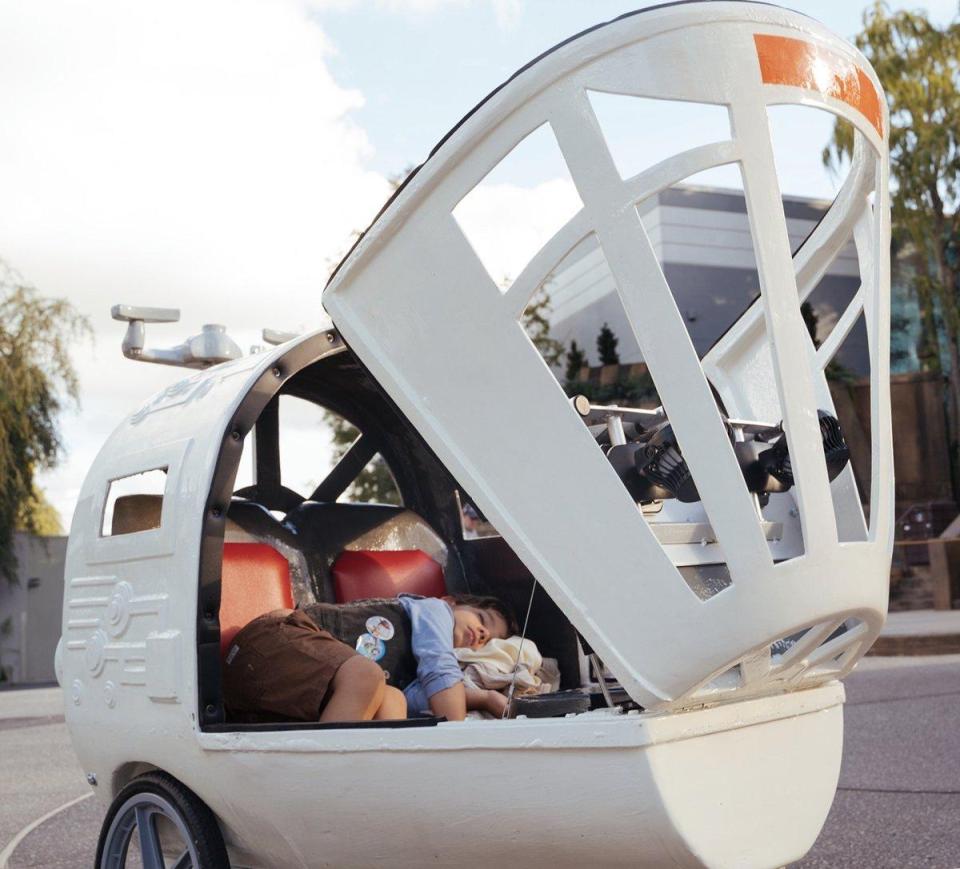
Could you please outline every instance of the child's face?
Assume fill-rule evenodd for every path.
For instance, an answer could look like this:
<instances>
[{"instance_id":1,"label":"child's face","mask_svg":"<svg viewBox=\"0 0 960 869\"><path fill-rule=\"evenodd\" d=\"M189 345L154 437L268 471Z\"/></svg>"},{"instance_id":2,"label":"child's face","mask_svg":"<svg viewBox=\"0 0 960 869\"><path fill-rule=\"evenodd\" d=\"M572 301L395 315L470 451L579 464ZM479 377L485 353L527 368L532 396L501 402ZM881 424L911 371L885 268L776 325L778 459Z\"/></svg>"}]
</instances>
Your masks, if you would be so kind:
<instances>
[{"instance_id":1,"label":"child's face","mask_svg":"<svg viewBox=\"0 0 960 869\"><path fill-rule=\"evenodd\" d=\"M494 638L506 639L508 635L508 625L503 616L492 610L479 608L467 605L454 605L454 619L453 644L455 648L465 648L478 649Z\"/></svg>"}]
</instances>

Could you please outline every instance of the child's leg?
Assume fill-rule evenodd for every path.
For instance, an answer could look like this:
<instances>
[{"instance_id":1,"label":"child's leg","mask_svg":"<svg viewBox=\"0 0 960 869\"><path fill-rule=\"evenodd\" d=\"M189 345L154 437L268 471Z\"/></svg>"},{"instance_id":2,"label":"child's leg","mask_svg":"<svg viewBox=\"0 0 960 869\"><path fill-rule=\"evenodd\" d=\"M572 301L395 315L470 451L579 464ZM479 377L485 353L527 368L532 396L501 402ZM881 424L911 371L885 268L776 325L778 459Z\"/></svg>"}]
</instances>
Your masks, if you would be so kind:
<instances>
[{"instance_id":1,"label":"child's leg","mask_svg":"<svg viewBox=\"0 0 960 869\"><path fill-rule=\"evenodd\" d=\"M374 716L375 720L392 720L405 719L407 716L407 704L405 696L401 691L396 688L391 686L386 686L383 699L379 708Z\"/></svg>"},{"instance_id":2,"label":"child's leg","mask_svg":"<svg viewBox=\"0 0 960 869\"><path fill-rule=\"evenodd\" d=\"M328 700L319 720L325 722L370 720L381 705L386 687L383 670L374 662L360 655L354 655L340 666L330 684Z\"/></svg>"}]
</instances>

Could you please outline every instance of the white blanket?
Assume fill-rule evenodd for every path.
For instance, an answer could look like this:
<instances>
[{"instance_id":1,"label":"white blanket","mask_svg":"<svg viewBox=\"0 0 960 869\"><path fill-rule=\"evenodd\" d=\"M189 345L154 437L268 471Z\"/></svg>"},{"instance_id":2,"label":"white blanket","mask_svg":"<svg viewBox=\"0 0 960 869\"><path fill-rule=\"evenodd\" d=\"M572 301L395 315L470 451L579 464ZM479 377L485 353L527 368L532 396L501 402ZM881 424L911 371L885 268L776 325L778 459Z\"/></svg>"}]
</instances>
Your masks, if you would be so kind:
<instances>
[{"instance_id":1,"label":"white blanket","mask_svg":"<svg viewBox=\"0 0 960 869\"><path fill-rule=\"evenodd\" d=\"M516 686L515 691L516 695L549 693L559 690L560 676L556 660L542 657L535 643L528 638L521 641L521 636L514 636L507 639L493 639L479 649L459 648L454 650L463 670L465 682L468 686L498 690L505 693L513 680L514 670L516 666Z\"/></svg>"}]
</instances>

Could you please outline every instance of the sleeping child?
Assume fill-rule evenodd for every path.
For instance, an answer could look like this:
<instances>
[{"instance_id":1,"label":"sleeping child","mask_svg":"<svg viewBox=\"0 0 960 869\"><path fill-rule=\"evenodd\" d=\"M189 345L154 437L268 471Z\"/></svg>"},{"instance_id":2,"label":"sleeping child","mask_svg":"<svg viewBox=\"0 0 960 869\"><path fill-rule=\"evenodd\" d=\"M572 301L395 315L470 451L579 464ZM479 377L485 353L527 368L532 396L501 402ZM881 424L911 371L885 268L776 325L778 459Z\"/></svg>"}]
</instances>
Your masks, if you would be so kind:
<instances>
[{"instance_id":1,"label":"sleeping child","mask_svg":"<svg viewBox=\"0 0 960 869\"><path fill-rule=\"evenodd\" d=\"M228 714L233 721L301 720L327 722L398 719L425 712L454 721L463 720L470 709L501 717L507 700L499 691L465 686L454 648L479 649L492 639L504 639L519 632L511 611L497 598L466 595L432 598L404 595L394 599L378 599L341 604L313 604L297 610L276 610L254 619L238 633L225 656L223 676L224 696Z\"/></svg>"}]
</instances>

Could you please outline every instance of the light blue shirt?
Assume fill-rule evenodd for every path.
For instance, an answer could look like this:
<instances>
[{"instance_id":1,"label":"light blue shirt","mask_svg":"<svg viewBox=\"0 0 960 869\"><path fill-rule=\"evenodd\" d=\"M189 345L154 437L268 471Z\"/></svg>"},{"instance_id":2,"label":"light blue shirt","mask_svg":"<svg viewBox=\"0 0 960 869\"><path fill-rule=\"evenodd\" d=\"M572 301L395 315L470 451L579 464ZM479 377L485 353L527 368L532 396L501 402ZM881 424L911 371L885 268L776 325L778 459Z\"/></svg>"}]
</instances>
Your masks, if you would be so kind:
<instances>
[{"instance_id":1,"label":"light blue shirt","mask_svg":"<svg viewBox=\"0 0 960 869\"><path fill-rule=\"evenodd\" d=\"M417 662L417 678L404 689L410 714L429 710L429 698L438 692L454 686L462 681L462 673L453 649L454 618L452 609L444 600L401 594L398 599L411 621L411 638L412 650Z\"/></svg>"}]
</instances>

